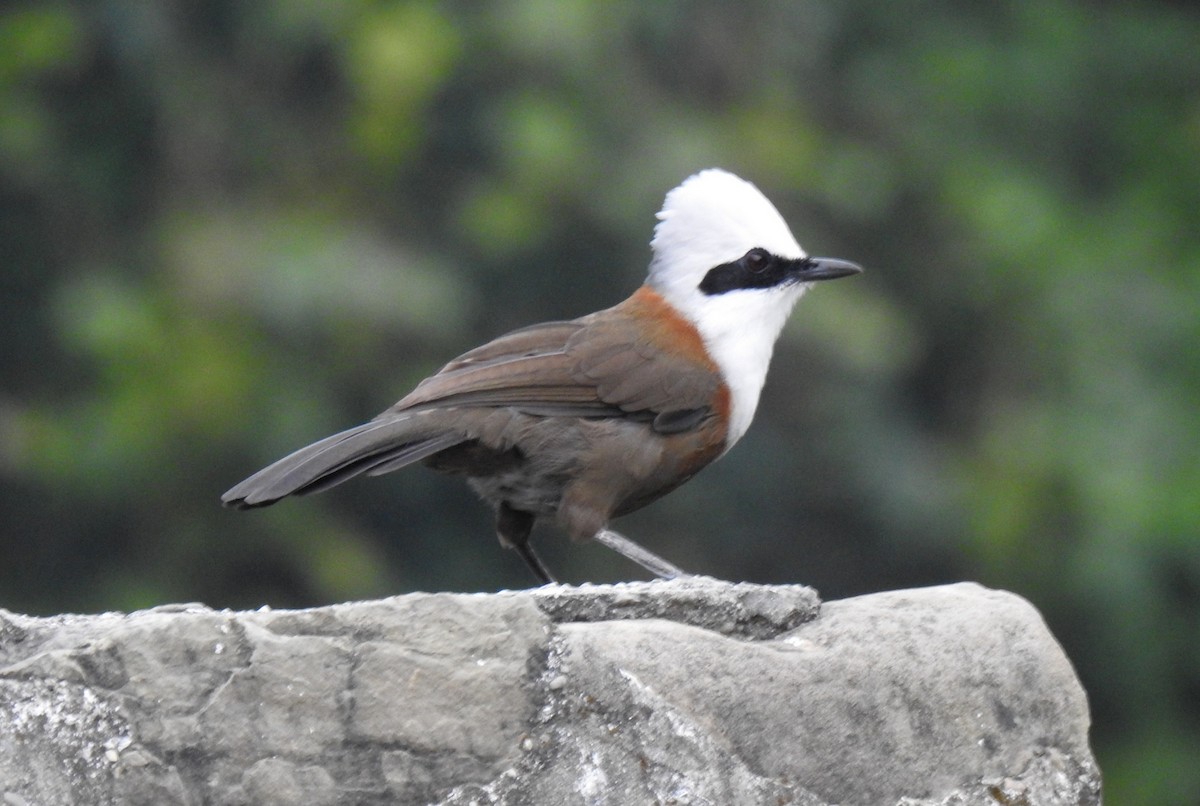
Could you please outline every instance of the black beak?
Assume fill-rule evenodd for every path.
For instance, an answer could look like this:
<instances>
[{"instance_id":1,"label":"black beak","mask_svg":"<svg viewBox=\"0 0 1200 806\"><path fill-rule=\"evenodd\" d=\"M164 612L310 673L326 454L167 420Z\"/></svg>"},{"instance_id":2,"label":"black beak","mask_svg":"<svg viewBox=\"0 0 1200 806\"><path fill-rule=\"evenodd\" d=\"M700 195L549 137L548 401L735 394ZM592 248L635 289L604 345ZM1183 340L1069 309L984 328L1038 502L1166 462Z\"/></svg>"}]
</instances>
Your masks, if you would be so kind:
<instances>
[{"instance_id":1,"label":"black beak","mask_svg":"<svg viewBox=\"0 0 1200 806\"><path fill-rule=\"evenodd\" d=\"M828 258L807 258L800 262L800 266L795 275L796 280L802 282L809 282L835 279L860 273L864 270L854 263L838 259Z\"/></svg>"}]
</instances>

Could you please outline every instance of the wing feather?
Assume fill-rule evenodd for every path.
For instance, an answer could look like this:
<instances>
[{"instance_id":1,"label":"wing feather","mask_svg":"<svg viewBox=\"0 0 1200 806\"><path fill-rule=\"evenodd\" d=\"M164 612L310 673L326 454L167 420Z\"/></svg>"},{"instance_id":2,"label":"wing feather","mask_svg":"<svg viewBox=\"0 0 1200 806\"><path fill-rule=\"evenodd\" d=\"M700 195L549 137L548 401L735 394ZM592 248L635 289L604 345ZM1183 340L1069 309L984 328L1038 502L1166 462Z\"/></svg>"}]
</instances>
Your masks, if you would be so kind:
<instances>
[{"instance_id":1,"label":"wing feather","mask_svg":"<svg viewBox=\"0 0 1200 806\"><path fill-rule=\"evenodd\" d=\"M546 323L511 332L454 359L389 410L389 414L435 407L510 407L542 416L606 417L644 411L650 416L665 412L706 410L710 406L720 380L709 364L695 356L672 351L660 332L649 331L637 321L638 294L614 308L576 320Z\"/></svg>"},{"instance_id":2,"label":"wing feather","mask_svg":"<svg viewBox=\"0 0 1200 806\"><path fill-rule=\"evenodd\" d=\"M685 322L654 319L666 304L656 293L644 288L617 307L573 321L544 323L514 331L459 356L374 420L304 447L241 482L222 496L224 504L238 508L262 506L288 495L322 491L358 474L384 474L474 439L446 410L458 407L507 408L542 417L620 417L647 421L660 434L674 434L703 427L713 412L721 377L702 347L698 333Z\"/></svg>"}]
</instances>

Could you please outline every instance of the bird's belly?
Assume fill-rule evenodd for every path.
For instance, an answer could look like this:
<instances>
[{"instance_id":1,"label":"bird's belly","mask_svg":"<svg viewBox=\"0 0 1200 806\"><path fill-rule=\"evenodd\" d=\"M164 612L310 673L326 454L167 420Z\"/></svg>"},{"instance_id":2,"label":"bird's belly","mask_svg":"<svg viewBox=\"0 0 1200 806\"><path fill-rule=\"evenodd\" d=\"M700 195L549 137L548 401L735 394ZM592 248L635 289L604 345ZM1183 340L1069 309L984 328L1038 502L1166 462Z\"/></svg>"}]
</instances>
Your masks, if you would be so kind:
<instances>
[{"instance_id":1,"label":"bird's belly","mask_svg":"<svg viewBox=\"0 0 1200 806\"><path fill-rule=\"evenodd\" d=\"M480 497L494 505L504 503L514 509L539 515L553 514L557 509L565 489L587 458L589 444L580 421L563 418L544 418L504 409L481 412L469 430L472 439L431 457L425 464L436 470L466 477L468 484Z\"/></svg>"},{"instance_id":2,"label":"bird's belly","mask_svg":"<svg viewBox=\"0 0 1200 806\"><path fill-rule=\"evenodd\" d=\"M476 476L468 479L469 486L483 499L494 504L505 503L513 509L538 515L547 515L556 513L568 480L560 475L535 472L528 466L485 476Z\"/></svg>"},{"instance_id":3,"label":"bird's belly","mask_svg":"<svg viewBox=\"0 0 1200 806\"><path fill-rule=\"evenodd\" d=\"M690 432L665 435L655 432L647 420L614 418L592 419L544 418L510 412L505 422L490 417L486 427L475 432L479 438L441 453L426 462L435 469L466 476L469 485L484 501L540 516L555 515L573 536L588 537L613 516L634 511L674 489L719 455L723 444L721 431L705 425Z\"/></svg>"}]
</instances>

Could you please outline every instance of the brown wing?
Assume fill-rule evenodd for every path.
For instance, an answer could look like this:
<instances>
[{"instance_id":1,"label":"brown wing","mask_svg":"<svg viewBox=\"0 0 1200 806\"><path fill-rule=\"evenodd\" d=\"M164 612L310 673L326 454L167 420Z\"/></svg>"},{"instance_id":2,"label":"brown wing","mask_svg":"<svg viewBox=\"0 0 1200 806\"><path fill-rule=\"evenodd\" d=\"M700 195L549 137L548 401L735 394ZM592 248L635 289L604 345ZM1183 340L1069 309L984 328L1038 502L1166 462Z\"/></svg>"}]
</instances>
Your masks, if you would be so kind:
<instances>
[{"instance_id":1,"label":"brown wing","mask_svg":"<svg viewBox=\"0 0 1200 806\"><path fill-rule=\"evenodd\" d=\"M612 416L620 410L599 399L593 385L576 379L571 371L574 361L567 353L567 344L586 329L586 319L568 322L552 322L521 329L502 336L451 361L436 374L423 381L408 395L380 417L385 417L398 412L433 407L513 407L539 414L569 416Z\"/></svg>"},{"instance_id":2,"label":"brown wing","mask_svg":"<svg viewBox=\"0 0 1200 806\"><path fill-rule=\"evenodd\" d=\"M721 382L718 372L705 353L695 329L676 317L656 293L644 288L628 300L611 309L573 321L547 323L509 333L450 362L382 416L401 411L435 406L510 407L547 416L612 416L643 413L649 418L662 415L664 430L678 431L695 424L711 407Z\"/></svg>"},{"instance_id":3,"label":"brown wing","mask_svg":"<svg viewBox=\"0 0 1200 806\"><path fill-rule=\"evenodd\" d=\"M542 416L605 417L643 416L659 434L676 434L700 428L711 414L727 415L728 398L715 365L709 360L696 329L678 317L654 291L644 288L616 307L575 321L542 324L509 333L455 359L387 411L370 422L319 441L281 459L228 491L222 498L226 505L241 508L267 505L284 496L320 491L361 473L380 474L432 456L470 439L460 430L446 427L445 417L422 416L422 410L450 407L508 407Z\"/></svg>"}]
</instances>

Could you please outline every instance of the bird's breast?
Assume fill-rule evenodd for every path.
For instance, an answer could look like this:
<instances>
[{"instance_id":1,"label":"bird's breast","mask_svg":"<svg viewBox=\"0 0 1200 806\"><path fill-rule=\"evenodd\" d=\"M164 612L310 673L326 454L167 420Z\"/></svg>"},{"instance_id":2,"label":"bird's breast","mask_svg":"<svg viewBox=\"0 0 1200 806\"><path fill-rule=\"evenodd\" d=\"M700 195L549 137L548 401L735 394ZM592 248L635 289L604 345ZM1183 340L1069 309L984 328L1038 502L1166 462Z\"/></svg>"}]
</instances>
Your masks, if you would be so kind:
<instances>
[{"instance_id":1,"label":"bird's breast","mask_svg":"<svg viewBox=\"0 0 1200 806\"><path fill-rule=\"evenodd\" d=\"M692 407L691 402L703 396L705 405L711 412L710 435L717 435L723 444L726 440L734 406L733 396L721 366L714 358L697 326L674 307L657 291L649 286L643 286L628 300L631 317L635 319L641 332L641 350L657 354L656 363L662 365L656 381L669 391L671 397L680 401L680 410Z\"/></svg>"}]
</instances>

